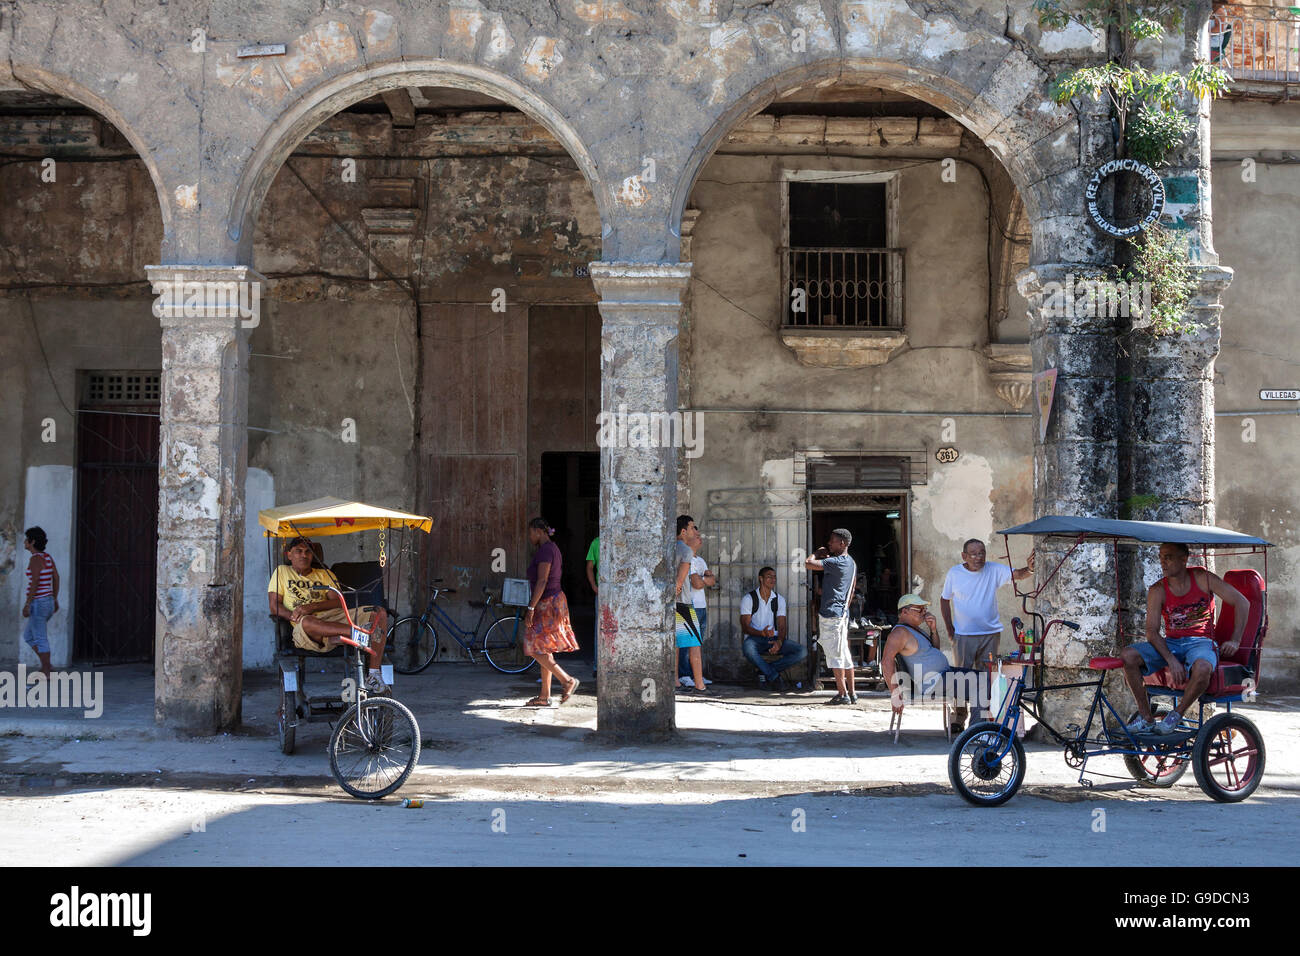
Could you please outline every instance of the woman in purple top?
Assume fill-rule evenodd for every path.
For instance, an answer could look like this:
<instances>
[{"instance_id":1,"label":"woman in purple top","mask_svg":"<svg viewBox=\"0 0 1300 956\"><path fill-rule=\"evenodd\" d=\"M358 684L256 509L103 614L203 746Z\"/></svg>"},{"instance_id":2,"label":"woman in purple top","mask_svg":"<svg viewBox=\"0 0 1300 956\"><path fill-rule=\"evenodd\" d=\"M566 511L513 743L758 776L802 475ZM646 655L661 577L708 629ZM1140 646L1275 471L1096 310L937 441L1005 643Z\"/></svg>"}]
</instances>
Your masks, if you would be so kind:
<instances>
[{"instance_id":1,"label":"woman in purple top","mask_svg":"<svg viewBox=\"0 0 1300 956\"><path fill-rule=\"evenodd\" d=\"M536 659L542 670L542 689L538 696L527 702L526 706L549 706L552 675L565 687L559 703L567 702L579 685L579 680L567 674L554 660L553 654L576 651L580 649L571 626L567 600L560 586L562 561L560 551L550 538L554 531L543 518L537 517L528 524L529 542L536 550L526 572L532 594L524 621L525 631L522 642L524 653Z\"/></svg>"}]
</instances>

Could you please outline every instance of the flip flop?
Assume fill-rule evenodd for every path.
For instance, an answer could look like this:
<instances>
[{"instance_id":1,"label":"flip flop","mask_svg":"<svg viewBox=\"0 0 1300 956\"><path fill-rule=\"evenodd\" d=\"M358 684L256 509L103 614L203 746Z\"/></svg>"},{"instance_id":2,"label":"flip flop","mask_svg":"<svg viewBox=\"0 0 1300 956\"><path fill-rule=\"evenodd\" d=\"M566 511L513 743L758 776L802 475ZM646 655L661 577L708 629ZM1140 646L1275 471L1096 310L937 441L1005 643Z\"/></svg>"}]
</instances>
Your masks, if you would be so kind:
<instances>
[{"instance_id":1,"label":"flip flop","mask_svg":"<svg viewBox=\"0 0 1300 956\"><path fill-rule=\"evenodd\" d=\"M581 683L580 680L575 677L573 677L571 683L562 695L560 699L560 704L565 703L576 691Z\"/></svg>"},{"instance_id":2,"label":"flip flop","mask_svg":"<svg viewBox=\"0 0 1300 956\"><path fill-rule=\"evenodd\" d=\"M549 698L544 699L540 697L536 697L523 704L527 707L550 707L550 702Z\"/></svg>"}]
</instances>

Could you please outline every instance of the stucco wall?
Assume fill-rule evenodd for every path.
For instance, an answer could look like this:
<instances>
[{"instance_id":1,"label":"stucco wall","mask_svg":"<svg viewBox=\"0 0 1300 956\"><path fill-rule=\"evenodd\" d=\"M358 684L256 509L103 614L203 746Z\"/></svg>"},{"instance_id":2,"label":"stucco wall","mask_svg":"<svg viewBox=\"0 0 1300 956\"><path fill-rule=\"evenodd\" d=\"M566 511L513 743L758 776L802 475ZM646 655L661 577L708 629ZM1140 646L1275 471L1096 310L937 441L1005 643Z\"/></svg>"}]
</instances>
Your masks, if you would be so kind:
<instances>
[{"instance_id":1,"label":"stucco wall","mask_svg":"<svg viewBox=\"0 0 1300 956\"><path fill-rule=\"evenodd\" d=\"M1223 526L1264 537L1275 544L1268 561L1270 627L1262 676L1265 689L1300 685L1300 628L1295 621L1300 602L1300 507L1295 476L1300 470L1300 401L1260 401L1260 389L1300 388L1295 304L1300 300L1300 271L1294 266L1300 234L1300 165L1280 154L1300 152L1300 104L1220 102L1214 106L1214 168L1215 242L1222 261L1236 270L1224 300L1222 347L1216 366L1216 481L1218 522ZM1225 412L1257 412L1251 415L1229 415Z\"/></svg>"},{"instance_id":2,"label":"stucco wall","mask_svg":"<svg viewBox=\"0 0 1300 956\"><path fill-rule=\"evenodd\" d=\"M995 394L981 349L988 339L987 193L980 178L963 164L954 183L941 182L939 163L811 157L719 156L710 161L694 191L691 206L700 210L691 245L695 270L690 289L690 355L691 407L703 410L701 456L689 460L685 509L694 515L708 536L708 493L718 489L788 486L795 452L816 449L851 451L922 450L928 464L929 482L912 487L912 581L935 602L947 568L958 562L963 541L1032 517L1032 437L1030 419L1003 417L1012 410ZM909 345L880 367L855 370L808 368L778 338L782 301L777 248L785 244L781 228L781 169L864 170L899 167L898 245L906 249L906 329ZM722 628L710 651L715 671L729 677L745 672L736 635ZM789 573L790 555L761 557L779 562L782 588L802 587L803 575ZM834 410L843 414L756 414L759 408ZM934 452L941 444L957 447L961 457L950 465L935 461ZM723 567L720 586L740 595L755 582L730 578ZM951 439L944 435L944 417L954 412L985 412L987 417L956 417ZM918 417L870 416L864 410L926 412ZM1006 617L1016 609L1006 588L1001 596ZM1000 559L1000 543L990 541L990 559ZM716 566L720 557L711 546L704 557Z\"/></svg>"}]
</instances>

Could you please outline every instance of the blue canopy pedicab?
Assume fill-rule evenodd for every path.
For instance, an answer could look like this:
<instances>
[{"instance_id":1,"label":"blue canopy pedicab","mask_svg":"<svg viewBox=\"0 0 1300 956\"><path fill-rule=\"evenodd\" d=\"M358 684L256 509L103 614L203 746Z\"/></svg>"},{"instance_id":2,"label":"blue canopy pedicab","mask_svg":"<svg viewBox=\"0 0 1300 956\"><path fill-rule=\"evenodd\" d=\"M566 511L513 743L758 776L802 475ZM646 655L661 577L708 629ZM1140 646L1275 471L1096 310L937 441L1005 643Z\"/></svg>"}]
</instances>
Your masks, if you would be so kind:
<instances>
[{"instance_id":1,"label":"blue canopy pedicab","mask_svg":"<svg viewBox=\"0 0 1300 956\"><path fill-rule=\"evenodd\" d=\"M1238 802L1252 795L1263 777L1265 746L1257 726L1232 706L1253 699L1260 675L1260 655L1268 624L1266 605L1267 542L1259 538L1209 526L1052 515L1002 531L1010 565L1010 535L1032 535L1073 541L1051 574L1032 593L1015 590L1035 628L1027 634L1019 618L1012 622L1020 652L995 664L1006 687L995 719L972 724L951 746L948 763L950 783L970 804L998 806L1015 795L1025 776L1025 752L1019 738L1025 711L1034 716L1047 735L1063 748L1066 764L1079 771L1079 784L1091 788L1089 776L1107 776L1089 768L1089 762L1101 756L1121 756L1130 775L1148 786L1171 787L1191 764L1198 784L1209 797L1222 802ZM1048 621L1029 608L1071 554L1086 543L1109 543L1117 567L1120 544L1184 543L1204 560L1212 550L1218 557L1262 555L1263 574L1249 567L1224 571L1223 580L1245 596L1250 606L1239 647L1228 659L1219 658L1206 691L1188 711L1176 732L1166 735L1133 733L1126 727L1138 717L1135 709L1118 710L1103 688L1108 673L1124 666L1119 656L1093 657L1086 666L1097 673L1094 680L1060 684L1043 684L1044 649L1061 627L1077 631L1081 625L1061 618ZM1084 726L1070 724L1058 731L1042 714L1049 694L1084 688L1094 691ZM1155 717L1171 712L1185 685L1175 685L1165 669L1143 678ZM1223 605L1212 636L1217 647L1230 641L1235 627L1235 608ZM1118 646L1125 646L1122 618L1119 614Z\"/></svg>"}]
</instances>

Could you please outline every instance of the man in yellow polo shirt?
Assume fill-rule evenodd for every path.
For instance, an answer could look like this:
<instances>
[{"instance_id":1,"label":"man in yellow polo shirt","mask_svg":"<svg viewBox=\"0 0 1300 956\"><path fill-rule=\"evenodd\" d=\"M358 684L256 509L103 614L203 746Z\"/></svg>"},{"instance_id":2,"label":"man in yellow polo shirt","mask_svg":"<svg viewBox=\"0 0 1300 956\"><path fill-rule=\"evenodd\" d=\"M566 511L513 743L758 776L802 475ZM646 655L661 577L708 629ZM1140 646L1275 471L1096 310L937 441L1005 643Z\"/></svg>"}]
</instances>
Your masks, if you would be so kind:
<instances>
[{"instance_id":1,"label":"man in yellow polo shirt","mask_svg":"<svg viewBox=\"0 0 1300 956\"><path fill-rule=\"evenodd\" d=\"M272 615L288 620L293 624L294 646L322 654L340 643L337 638L351 636L347 618L337 595L329 591L314 590L312 585L324 585L342 589L339 581L330 570L313 566L314 553L309 538L300 537L292 539L284 551L291 563L276 568L268 584L268 597ZM359 607L352 610L352 619L358 627L369 630L372 620L375 624L368 650L370 666L365 689L372 695L387 693L389 689L382 679L380 670L386 638L387 618L384 608Z\"/></svg>"}]
</instances>

